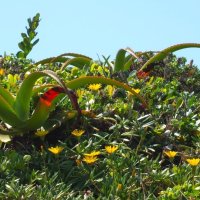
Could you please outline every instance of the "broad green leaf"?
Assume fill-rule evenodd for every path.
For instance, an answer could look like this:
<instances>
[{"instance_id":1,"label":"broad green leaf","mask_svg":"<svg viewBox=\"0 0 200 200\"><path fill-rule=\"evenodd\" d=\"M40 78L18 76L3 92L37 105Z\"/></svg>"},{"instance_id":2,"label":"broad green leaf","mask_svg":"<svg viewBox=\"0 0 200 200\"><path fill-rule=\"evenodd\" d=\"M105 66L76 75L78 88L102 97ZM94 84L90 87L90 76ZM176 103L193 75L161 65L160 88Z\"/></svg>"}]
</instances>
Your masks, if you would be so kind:
<instances>
[{"instance_id":1,"label":"broad green leaf","mask_svg":"<svg viewBox=\"0 0 200 200\"><path fill-rule=\"evenodd\" d=\"M21 51L20 51L16 54L18 58L25 58L25 54Z\"/></svg>"},{"instance_id":2,"label":"broad green leaf","mask_svg":"<svg viewBox=\"0 0 200 200\"><path fill-rule=\"evenodd\" d=\"M22 42L18 44L19 48L23 51L24 51L26 47L25 46L23 42Z\"/></svg>"}]
</instances>

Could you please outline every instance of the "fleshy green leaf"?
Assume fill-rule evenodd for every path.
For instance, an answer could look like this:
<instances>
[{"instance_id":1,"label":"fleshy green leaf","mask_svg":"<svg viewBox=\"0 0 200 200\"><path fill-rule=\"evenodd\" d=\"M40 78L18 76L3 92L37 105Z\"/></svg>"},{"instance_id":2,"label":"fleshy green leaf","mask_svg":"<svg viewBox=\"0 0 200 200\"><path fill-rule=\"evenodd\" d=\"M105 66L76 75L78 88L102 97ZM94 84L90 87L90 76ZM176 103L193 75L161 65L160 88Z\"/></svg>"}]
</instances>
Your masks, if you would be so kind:
<instances>
[{"instance_id":1,"label":"fleshy green leaf","mask_svg":"<svg viewBox=\"0 0 200 200\"><path fill-rule=\"evenodd\" d=\"M200 48L200 44L196 43L182 43L184 44L179 44L171 46L161 51L154 56L149 59L142 67L140 70L144 70L149 65L152 63L159 61L163 59L170 53L172 53L179 50L187 48Z\"/></svg>"},{"instance_id":2,"label":"fleshy green leaf","mask_svg":"<svg viewBox=\"0 0 200 200\"><path fill-rule=\"evenodd\" d=\"M129 69L131 65L132 61L133 58L137 58L136 54L129 48L125 48L127 49L120 49L117 54L116 57L115 61L114 70L115 72L122 71ZM125 53L128 53L132 55L132 59L128 59L128 62L125 55L127 54Z\"/></svg>"},{"instance_id":3,"label":"fleshy green leaf","mask_svg":"<svg viewBox=\"0 0 200 200\"><path fill-rule=\"evenodd\" d=\"M7 90L1 86L0 87L0 96L1 96L5 99L8 104L10 104L11 108L13 106L15 99L8 90Z\"/></svg>"},{"instance_id":4,"label":"fleshy green leaf","mask_svg":"<svg viewBox=\"0 0 200 200\"><path fill-rule=\"evenodd\" d=\"M68 65L68 63L74 66L78 67L82 67L86 64L87 64L92 60L91 58L81 54L71 53L65 53L60 55L56 57L54 57L48 58L35 63L35 67L36 66L40 64L44 65L45 64L54 63L58 62L65 63ZM64 64L63 63L63 68L65 68ZM71 56L69 57L64 57L66 56ZM74 58L69 58L72 57ZM75 59L76 58L78 59Z\"/></svg>"},{"instance_id":5,"label":"fleshy green leaf","mask_svg":"<svg viewBox=\"0 0 200 200\"><path fill-rule=\"evenodd\" d=\"M29 118L30 112L30 104L32 92L35 82L40 78L44 76L48 76L52 78L59 83L62 87L66 89L66 87L65 85L54 72L49 70L44 70L46 71L39 72L35 72L29 75L23 82L17 94L16 99L14 106L15 109L18 116L21 120L26 120Z\"/></svg>"},{"instance_id":6,"label":"fleshy green leaf","mask_svg":"<svg viewBox=\"0 0 200 200\"><path fill-rule=\"evenodd\" d=\"M81 87L88 85L86 84L102 83L100 84L114 85L121 88L125 89L125 90L130 92L136 96L136 97L140 99L140 101L145 105L143 106L148 107L147 103L143 97L138 94L135 90L126 84L112 79L98 76L84 76L86 77L81 77L73 80L66 83L67 87L71 89L77 89Z\"/></svg>"},{"instance_id":7,"label":"fleshy green leaf","mask_svg":"<svg viewBox=\"0 0 200 200\"><path fill-rule=\"evenodd\" d=\"M70 59L63 63L62 68L61 66L61 70L65 70L63 69L65 68L69 65L77 66L81 67L79 66L84 67L85 65L89 65L91 61L92 60L87 58L81 57L78 57Z\"/></svg>"},{"instance_id":8,"label":"fleshy green leaf","mask_svg":"<svg viewBox=\"0 0 200 200\"><path fill-rule=\"evenodd\" d=\"M1 95L0 97L0 119L5 123L7 123L13 127L21 126L23 122L19 119L14 110L12 106L8 103L6 99L4 99Z\"/></svg>"}]
</instances>

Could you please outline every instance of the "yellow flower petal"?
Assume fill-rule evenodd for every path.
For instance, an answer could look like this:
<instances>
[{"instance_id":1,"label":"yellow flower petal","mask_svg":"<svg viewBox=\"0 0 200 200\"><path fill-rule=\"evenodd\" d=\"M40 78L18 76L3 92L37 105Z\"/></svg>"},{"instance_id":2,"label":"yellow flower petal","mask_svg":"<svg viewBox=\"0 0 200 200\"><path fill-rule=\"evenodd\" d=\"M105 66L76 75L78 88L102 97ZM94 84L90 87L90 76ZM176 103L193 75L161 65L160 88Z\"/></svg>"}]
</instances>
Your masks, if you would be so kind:
<instances>
[{"instance_id":1,"label":"yellow flower petal","mask_svg":"<svg viewBox=\"0 0 200 200\"><path fill-rule=\"evenodd\" d=\"M39 137L43 137L47 135L48 133L48 131L42 130L36 130L38 131L34 134Z\"/></svg>"},{"instance_id":2,"label":"yellow flower petal","mask_svg":"<svg viewBox=\"0 0 200 200\"><path fill-rule=\"evenodd\" d=\"M88 89L95 91L99 90L102 86L100 85L102 84L90 84L88 87Z\"/></svg>"},{"instance_id":3,"label":"yellow flower petal","mask_svg":"<svg viewBox=\"0 0 200 200\"><path fill-rule=\"evenodd\" d=\"M118 190L122 190L122 184L118 184L117 189Z\"/></svg>"},{"instance_id":4,"label":"yellow flower petal","mask_svg":"<svg viewBox=\"0 0 200 200\"><path fill-rule=\"evenodd\" d=\"M111 154L115 152L118 148L118 146L105 146L105 151L106 149L107 153Z\"/></svg>"},{"instance_id":5,"label":"yellow flower petal","mask_svg":"<svg viewBox=\"0 0 200 200\"><path fill-rule=\"evenodd\" d=\"M134 89L134 90L137 94L140 93L140 89Z\"/></svg>"},{"instance_id":6,"label":"yellow flower petal","mask_svg":"<svg viewBox=\"0 0 200 200\"><path fill-rule=\"evenodd\" d=\"M91 164L97 161L98 160L97 156L84 156L83 161L89 164Z\"/></svg>"},{"instance_id":7,"label":"yellow flower petal","mask_svg":"<svg viewBox=\"0 0 200 200\"><path fill-rule=\"evenodd\" d=\"M199 158L194 158L190 159L186 159L187 162L192 166L197 166L199 164L200 160Z\"/></svg>"},{"instance_id":8,"label":"yellow flower petal","mask_svg":"<svg viewBox=\"0 0 200 200\"><path fill-rule=\"evenodd\" d=\"M170 158L174 158L176 156L177 152L168 150L167 150L163 152L165 153L164 154L168 156Z\"/></svg>"},{"instance_id":9,"label":"yellow flower petal","mask_svg":"<svg viewBox=\"0 0 200 200\"><path fill-rule=\"evenodd\" d=\"M86 131L82 130L75 129L75 130L71 132L71 134L77 137L79 137Z\"/></svg>"},{"instance_id":10,"label":"yellow flower petal","mask_svg":"<svg viewBox=\"0 0 200 200\"><path fill-rule=\"evenodd\" d=\"M4 75L5 73L4 69L0 68L0 75Z\"/></svg>"},{"instance_id":11,"label":"yellow flower petal","mask_svg":"<svg viewBox=\"0 0 200 200\"><path fill-rule=\"evenodd\" d=\"M56 155L62 152L64 148L62 147L57 146L55 147L51 147L47 149L54 154L56 154Z\"/></svg>"},{"instance_id":12,"label":"yellow flower petal","mask_svg":"<svg viewBox=\"0 0 200 200\"><path fill-rule=\"evenodd\" d=\"M100 155L100 151L91 151L93 152L84 154L84 156L89 156L87 157L91 156L91 157L95 156Z\"/></svg>"}]
</instances>

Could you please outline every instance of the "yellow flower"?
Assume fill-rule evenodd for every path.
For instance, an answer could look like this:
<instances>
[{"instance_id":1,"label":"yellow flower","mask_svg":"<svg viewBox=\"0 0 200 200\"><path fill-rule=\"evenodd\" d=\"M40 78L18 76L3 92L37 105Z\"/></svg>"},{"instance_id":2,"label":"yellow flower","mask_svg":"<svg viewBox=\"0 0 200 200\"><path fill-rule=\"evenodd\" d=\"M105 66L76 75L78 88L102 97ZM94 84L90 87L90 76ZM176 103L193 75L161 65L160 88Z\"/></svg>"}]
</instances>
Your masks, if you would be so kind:
<instances>
[{"instance_id":1,"label":"yellow flower","mask_svg":"<svg viewBox=\"0 0 200 200\"><path fill-rule=\"evenodd\" d=\"M5 72L4 69L0 68L0 75L4 75Z\"/></svg>"},{"instance_id":2,"label":"yellow flower","mask_svg":"<svg viewBox=\"0 0 200 200\"><path fill-rule=\"evenodd\" d=\"M86 91L84 90L78 89L76 92L76 94L79 98L83 96L85 93L86 95Z\"/></svg>"},{"instance_id":3,"label":"yellow flower","mask_svg":"<svg viewBox=\"0 0 200 200\"><path fill-rule=\"evenodd\" d=\"M118 184L117 189L117 190L121 190L122 188L122 184Z\"/></svg>"},{"instance_id":4,"label":"yellow flower","mask_svg":"<svg viewBox=\"0 0 200 200\"><path fill-rule=\"evenodd\" d=\"M137 94L140 93L140 89L134 89L134 90Z\"/></svg>"},{"instance_id":5,"label":"yellow flower","mask_svg":"<svg viewBox=\"0 0 200 200\"><path fill-rule=\"evenodd\" d=\"M106 88L109 96L111 97L113 94L115 90L116 89L112 86L110 85L109 84Z\"/></svg>"},{"instance_id":6,"label":"yellow flower","mask_svg":"<svg viewBox=\"0 0 200 200\"><path fill-rule=\"evenodd\" d=\"M110 154L114 153L118 148L118 146L105 146L105 150Z\"/></svg>"},{"instance_id":7,"label":"yellow flower","mask_svg":"<svg viewBox=\"0 0 200 200\"><path fill-rule=\"evenodd\" d=\"M97 159L98 161L97 156L87 156L85 155L83 159L83 161L89 164L91 164L97 161Z\"/></svg>"},{"instance_id":8,"label":"yellow flower","mask_svg":"<svg viewBox=\"0 0 200 200\"><path fill-rule=\"evenodd\" d=\"M36 130L38 131L34 134L39 137L43 137L47 135L48 133L48 131L42 130Z\"/></svg>"},{"instance_id":9,"label":"yellow flower","mask_svg":"<svg viewBox=\"0 0 200 200\"><path fill-rule=\"evenodd\" d=\"M197 166L199 164L200 160L199 158L194 158L190 159L186 159L187 162L192 166Z\"/></svg>"},{"instance_id":10,"label":"yellow flower","mask_svg":"<svg viewBox=\"0 0 200 200\"><path fill-rule=\"evenodd\" d=\"M100 89L102 87L101 84L90 84L88 87L88 89L96 91Z\"/></svg>"},{"instance_id":11,"label":"yellow flower","mask_svg":"<svg viewBox=\"0 0 200 200\"><path fill-rule=\"evenodd\" d=\"M174 158L176 156L177 152L168 150L167 150L163 152L165 153L164 154L168 156L170 158Z\"/></svg>"},{"instance_id":12,"label":"yellow flower","mask_svg":"<svg viewBox=\"0 0 200 200\"><path fill-rule=\"evenodd\" d=\"M56 155L62 152L64 148L63 147L55 146L57 147L52 147L47 149L54 154L56 154Z\"/></svg>"},{"instance_id":13,"label":"yellow flower","mask_svg":"<svg viewBox=\"0 0 200 200\"><path fill-rule=\"evenodd\" d=\"M71 134L77 137L79 137L86 131L82 130L75 129L75 130L71 132Z\"/></svg>"},{"instance_id":14,"label":"yellow flower","mask_svg":"<svg viewBox=\"0 0 200 200\"><path fill-rule=\"evenodd\" d=\"M84 154L84 156L89 156L87 157L91 156L92 157L100 155L100 151L91 151L93 152Z\"/></svg>"}]
</instances>

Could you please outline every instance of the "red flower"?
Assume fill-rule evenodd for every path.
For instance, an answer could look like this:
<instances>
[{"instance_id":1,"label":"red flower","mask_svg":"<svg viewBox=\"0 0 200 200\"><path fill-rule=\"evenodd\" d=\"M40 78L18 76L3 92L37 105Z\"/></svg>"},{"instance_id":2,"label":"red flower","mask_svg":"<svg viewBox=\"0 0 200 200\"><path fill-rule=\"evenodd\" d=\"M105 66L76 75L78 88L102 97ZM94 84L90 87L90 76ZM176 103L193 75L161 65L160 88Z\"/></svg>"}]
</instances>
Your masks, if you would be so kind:
<instances>
[{"instance_id":1,"label":"red flower","mask_svg":"<svg viewBox=\"0 0 200 200\"><path fill-rule=\"evenodd\" d=\"M49 107L49 105L50 107L52 102L60 93L64 93L64 89L61 87L55 87L53 88L52 88L43 94L41 98L40 96L40 101L44 104Z\"/></svg>"}]
</instances>

